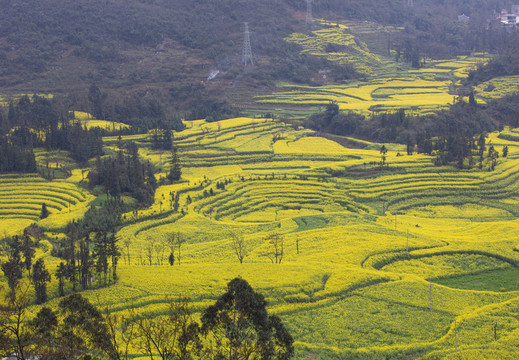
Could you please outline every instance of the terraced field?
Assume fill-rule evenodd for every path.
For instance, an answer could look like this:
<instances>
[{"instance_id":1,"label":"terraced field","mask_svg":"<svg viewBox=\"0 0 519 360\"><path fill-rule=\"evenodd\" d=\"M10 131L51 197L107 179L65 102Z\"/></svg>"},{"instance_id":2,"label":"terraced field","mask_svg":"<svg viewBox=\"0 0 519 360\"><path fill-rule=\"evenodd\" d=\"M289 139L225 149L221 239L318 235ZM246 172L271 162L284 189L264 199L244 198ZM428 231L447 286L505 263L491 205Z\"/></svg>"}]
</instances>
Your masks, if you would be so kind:
<instances>
[{"instance_id":1,"label":"terraced field","mask_svg":"<svg viewBox=\"0 0 519 360\"><path fill-rule=\"evenodd\" d=\"M89 128L87 129L94 128L98 128L109 131L115 131L123 129L127 129L131 127L126 124L122 123L109 121L100 119L95 119L91 114L84 112L76 111L72 111L73 118L72 122L78 122L84 127Z\"/></svg>"},{"instance_id":2,"label":"terraced field","mask_svg":"<svg viewBox=\"0 0 519 360\"><path fill-rule=\"evenodd\" d=\"M0 231L1 235L18 233L30 224L38 221L40 216L43 202L50 212L50 216L39 223L50 229L60 229L68 222L82 217L89 203L94 197L71 182L57 180L52 182L35 175L0 175Z\"/></svg>"},{"instance_id":3,"label":"terraced field","mask_svg":"<svg viewBox=\"0 0 519 360\"><path fill-rule=\"evenodd\" d=\"M284 40L301 45L303 53L322 57L335 62L352 64L355 69L366 77L365 81L352 82L319 86L303 86L295 84L283 83L278 84L279 91L269 95L255 97L257 105L275 107L276 111L286 111L295 115L303 111L314 112L331 101L337 102L341 110L362 113L366 115L373 111L394 111L400 109L405 109L416 114L428 114L448 107L454 100L455 88L460 85L460 79L465 78L469 71L488 60L488 54L478 54L447 61L427 60L420 69L412 69L409 64L395 61L396 52L392 49L389 54L380 52L380 41L386 43L382 48L387 48L387 38L383 37L380 33L390 34L402 30L389 27L385 28L375 24L349 21L341 24L319 21L320 27L310 35L295 33ZM497 79L481 85L475 90L476 98L482 102L517 90L512 76L510 79ZM326 72L316 75L316 81L326 82ZM361 39L365 39L379 50L377 54Z\"/></svg>"},{"instance_id":4,"label":"terraced field","mask_svg":"<svg viewBox=\"0 0 519 360\"><path fill-rule=\"evenodd\" d=\"M175 135L183 165L183 182L158 188L155 204L148 209L124 215L127 223L117 234L123 239L130 239L129 257L119 264L120 280L110 288L87 292L89 296L121 313L131 304L142 314L157 316L167 310L166 296L188 295L195 310L200 311L213 302L231 278L241 276L267 297L270 311L281 316L296 339L297 358L402 358L419 354L431 359L515 358L518 354L517 343L519 291L515 274L519 275L517 189L519 143L506 136L515 133L514 129L492 134L489 139L495 147L510 146L509 158L500 158L495 172L489 172L486 158L481 169L459 171L449 167L434 167L431 157L422 155L398 156L403 150L401 146L388 144L387 166L379 167L380 154L375 143L369 146L374 150L348 149L305 130L297 130L272 120L240 118L209 124L202 121L189 122L187 130ZM147 136L130 137L141 145L140 154L163 169L162 177L168 171L170 155L147 148ZM173 267L167 264L167 239L173 232L182 234L185 241ZM284 246L282 264L272 263L272 248L267 240L270 234L282 235ZM239 263L232 245L232 234L242 234L246 242L247 252L243 265ZM157 250L150 265L145 254L151 241ZM171 198L179 193L180 212L172 211ZM107 146L115 139L106 138Z\"/></svg>"},{"instance_id":5,"label":"terraced field","mask_svg":"<svg viewBox=\"0 0 519 360\"><path fill-rule=\"evenodd\" d=\"M341 110L358 112L368 114L372 111L395 111L399 109L404 109L419 114L425 114L447 108L453 101L454 96L453 87L457 80L466 76L467 72L484 59L475 57L463 59L450 64L446 64L447 68L442 67L442 63L431 64L431 67L414 72L410 71L397 77L389 77L373 81L350 83L346 85L329 85L313 87L288 84L282 83L278 84L280 91L273 94L257 97L256 101L261 104L269 104L277 107L290 106L297 106L318 108L327 104L331 101L337 102ZM477 92L478 98L482 101L491 97L484 92ZM497 96L498 91L494 90L496 95ZM510 91L510 87L505 90Z\"/></svg>"},{"instance_id":6,"label":"terraced field","mask_svg":"<svg viewBox=\"0 0 519 360\"><path fill-rule=\"evenodd\" d=\"M348 149L305 130L267 119L236 118L208 124L203 121L188 122L186 130L175 135L183 165L182 183L159 186L152 207L123 215L124 223L117 236L130 242L118 264L119 281L113 286L85 292L98 306L109 306L117 313L124 313L130 305L145 316L157 316L166 312L169 297L188 296L195 311L202 311L222 293L228 281L239 275L267 297L270 312L280 315L296 339L296 358L347 359L418 357L432 359L517 358L519 301L519 241L518 204L519 130L511 129L491 134L488 140L499 150L506 145L510 147L508 158L499 158L496 171L488 171L488 159L484 159L482 169L462 170L434 166L432 157L423 155L401 156L405 148L396 144L386 144L388 165L380 166L379 144L371 144L365 149ZM36 176L5 175L1 177L0 206L3 231L15 232L36 221L48 232L56 232L70 219L79 217L93 198L78 186L84 175L78 168L68 179L50 182ZM140 155L162 169L158 179L168 172L171 154L149 149L149 135L126 136L140 145ZM166 261L171 251L166 239L179 232L184 240L180 253L175 249L175 266ZM234 234L242 235L246 244L246 257L240 265L231 241ZM275 234L283 238L282 262L276 265L269 237ZM51 244L44 243L38 253L53 269L59 260L50 255ZM50 207L51 217L38 221L42 201ZM56 279L50 285L51 305L58 303ZM108 148L118 139L107 137L104 142ZM178 193L179 211L174 212L173 201ZM134 358L139 358L139 351L132 349ZM41 152L40 161L50 156ZM147 252L152 249L151 265Z\"/></svg>"}]
</instances>

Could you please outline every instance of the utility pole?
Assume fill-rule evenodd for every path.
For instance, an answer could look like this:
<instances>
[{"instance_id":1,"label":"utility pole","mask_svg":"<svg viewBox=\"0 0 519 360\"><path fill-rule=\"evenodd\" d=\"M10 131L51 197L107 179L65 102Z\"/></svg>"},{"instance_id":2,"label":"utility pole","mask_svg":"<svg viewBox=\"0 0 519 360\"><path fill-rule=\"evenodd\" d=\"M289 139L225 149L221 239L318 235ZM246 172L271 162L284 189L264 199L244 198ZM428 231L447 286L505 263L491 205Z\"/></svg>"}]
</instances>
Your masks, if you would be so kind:
<instances>
[{"instance_id":1,"label":"utility pole","mask_svg":"<svg viewBox=\"0 0 519 360\"><path fill-rule=\"evenodd\" d=\"M454 323L455 327L455 351L457 354L458 350L457 334L457 322L455 318L455 325Z\"/></svg>"},{"instance_id":2,"label":"utility pole","mask_svg":"<svg viewBox=\"0 0 519 360\"><path fill-rule=\"evenodd\" d=\"M430 286L429 297L430 308L430 312L432 312L432 283L433 282L429 281Z\"/></svg>"},{"instance_id":3,"label":"utility pole","mask_svg":"<svg viewBox=\"0 0 519 360\"><path fill-rule=\"evenodd\" d=\"M244 38L242 53L242 64L246 65L250 62L251 65L253 65L253 56L251 46L249 29L248 25L248 21L243 24L245 25Z\"/></svg>"},{"instance_id":4,"label":"utility pole","mask_svg":"<svg viewBox=\"0 0 519 360\"><path fill-rule=\"evenodd\" d=\"M407 228L407 235L406 248L406 252L409 253L409 231Z\"/></svg>"},{"instance_id":5,"label":"utility pole","mask_svg":"<svg viewBox=\"0 0 519 360\"><path fill-rule=\"evenodd\" d=\"M312 8L312 0L306 0L307 4L307 8L306 21L307 24L311 24L313 23Z\"/></svg>"}]
</instances>

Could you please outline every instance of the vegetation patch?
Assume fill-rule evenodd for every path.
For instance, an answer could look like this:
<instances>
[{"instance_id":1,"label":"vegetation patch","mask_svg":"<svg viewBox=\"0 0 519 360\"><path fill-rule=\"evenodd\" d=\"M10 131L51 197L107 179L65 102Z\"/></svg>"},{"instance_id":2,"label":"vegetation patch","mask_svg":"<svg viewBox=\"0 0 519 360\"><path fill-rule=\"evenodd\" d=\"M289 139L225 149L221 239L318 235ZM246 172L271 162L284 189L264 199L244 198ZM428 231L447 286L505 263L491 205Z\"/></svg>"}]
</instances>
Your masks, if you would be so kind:
<instances>
[{"instance_id":1,"label":"vegetation patch","mask_svg":"<svg viewBox=\"0 0 519 360\"><path fill-rule=\"evenodd\" d=\"M453 254L433 255L415 258L412 257L408 260L399 260L392 263L381 268L381 270L393 272L397 272L417 275L425 279L439 278L450 276L457 274L470 274L484 272L491 270L507 268L507 269L512 267L509 263L483 255L465 254Z\"/></svg>"},{"instance_id":2,"label":"vegetation patch","mask_svg":"<svg viewBox=\"0 0 519 360\"><path fill-rule=\"evenodd\" d=\"M491 291L500 292L519 291L519 285L518 276L519 272L517 268L513 267L506 267L504 268L484 270L478 273L447 277L433 280L436 283L454 288L461 289L481 291Z\"/></svg>"}]
</instances>

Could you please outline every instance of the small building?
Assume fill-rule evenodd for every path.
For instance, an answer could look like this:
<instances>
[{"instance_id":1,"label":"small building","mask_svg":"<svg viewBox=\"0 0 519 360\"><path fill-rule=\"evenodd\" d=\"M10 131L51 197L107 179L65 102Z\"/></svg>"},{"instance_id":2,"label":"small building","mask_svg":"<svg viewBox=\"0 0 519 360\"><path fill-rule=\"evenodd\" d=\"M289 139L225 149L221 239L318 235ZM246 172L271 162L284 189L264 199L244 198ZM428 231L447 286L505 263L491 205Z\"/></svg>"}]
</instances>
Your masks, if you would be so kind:
<instances>
[{"instance_id":1,"label":"small building","mask_svg":"<svg viewBox=\"0 0 519 360\"><path fill-rule=\"evenodd\" d=\"M158 53L160 53L165 52L165 48L164 44L160 44L155 48L155 52Z\"/></svg>"},{"instance_id":2,"label":"small building","mask_svg":"<svg viewBox=\"0 0 519 360\"><path fill-rule=\"evenodd\" d=\"M468 23L470 19L470 17L465 15L466 14L460 14L462 15L458 15L458 21L465 23Z\"/></svg>"},{"instance_id":3,"label":"small building","mask_svg":"<svg viewBox=\"0 0 519 360\"><path fill-rule=\"evenodd\" d=\"M519 21L519 5L513 5L511 10L509 13L506 9L502 9L500 13L496 15L496 19L500 21L500 22L503 26L512 27L516 27Z\"/></svg>"}]
</instances>

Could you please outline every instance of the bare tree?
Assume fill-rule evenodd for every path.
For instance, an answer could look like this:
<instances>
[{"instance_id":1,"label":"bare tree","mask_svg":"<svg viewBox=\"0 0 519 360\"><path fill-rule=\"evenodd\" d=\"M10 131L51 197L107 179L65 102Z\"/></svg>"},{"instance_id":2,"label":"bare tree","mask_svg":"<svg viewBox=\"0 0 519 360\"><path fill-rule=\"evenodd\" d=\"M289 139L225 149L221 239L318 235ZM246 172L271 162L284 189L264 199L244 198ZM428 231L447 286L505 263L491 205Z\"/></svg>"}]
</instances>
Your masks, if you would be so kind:
<instances>
[{"instance_id":1,"label":"bare tree","mask_svg":"<svg viewBox=\"0 0 519 360\"><path fill-rule=\"evenodd\" d=\"M153 258L153 254L155 249L155 241L153 238L149 237L147 238L147 242L145 246L145 253L150 265L152 265Z\"/></svg>"},{"instance_id":2,"label":"bare tree","mask_svg":"<svg viewBox=\"0 0 519 360\"><path fill-rule=\"evenodd\" d=\"M26 348L29 344L30 338L27 328L23 325L26 320L26 309L30 302L30 298L28 294L29 287L18 284L16 291L13 295L5 296L6 303L0 303L0 353L15 353L17 360L26 360Z\"/></svg>"},{"instance_id":3,"label":"bare tree","mask_svg":"<svg viewBox=\"0 0 519 360\"><path fill-rule=\"evenodd\" d=\"M242 234L232 233L231 236L232 243L233 249L240 263L241 264L242 264L244 259L248 254L244 237Z\"/></svg>"},{"instance_id":4,"label":"bare tree","mask_svg":"<svg viewBox=\"0 0 519 360\"><path fill-rule=\"evenodd\" d=\"M171 233L169 233L165 241L170 250L170 254L172 254L174 260L174 253L176 246L176 241L177 233L173 232Z\"/></svg>"},{"instance_id":5,"label":"bare tree","mask_svg":"<svg viewBox=\"0 0 519 360\"><path fill-rule=\"evenodd\" d=\"M126 314L121 315L113 314L110 308L106 306L104 316L108 331L113 347L109 357L118 360L128 360L130 347L136 338L137 334L137 324L135 320L135 312L133 307L128 310Z\"/></svg>"},{"instance_id":6,"label":"bare tree","mask_svg":"<svg viewBox=\"0 0 519 360\"><path fill-rule=\"evenodd\" d=\"M176 240L175 244L177 245L178 249L178 263L180 267L181 252L181 248L182 244L186 242L186 241L182 233L181 232L177 232L176 236Z\"/></svg>"},{"instance_id":7,"label":"bare tree","mask_svg":"<svg viewBox=\"0 0 519 360\"><path fill-rule=\"evenodd\" d=\"M155 250L157 259L157 263L160 265L164 264L163 263L164 254L165 244L162 240L155 245Z\"/></svg>"},{"instance_id":8,"label":"bare tree","mask_svg":"<svg viewBox=\"0 0 519 360\"><path fill-rule=\"evenodd\" d=\"M130 264L130 247L132 243L132 240L129 238L127 238L123 240L123 244L126 248L126 253L128 264L129 266Z\"/></svg>"},{"instance_id":9,"label":"bare tree","mask_svg":"<svg viewBox=\"0 0 519 360\"><path fill-rule=\"evenodd\" d=\"M188 359L196 356L200 351L202 347L199 335L199 326L194 320L188 305L188 300L184 298L179 298L177 302L172 302L167 315L158 317L154 319L144 318L136 320L137 328L137 346L143 353L153 358L153 354L159 354L160 358L164 360L169 359Z\"/></svg>"},{"instance_id":10,"label":"bare tree","mask_svg":"<svg viewBox=\"0 0 519 360\"><path fill-rule=\"evenodd\" d=\"M270 249L265 255L270 259L272 263L280 264L282 260L284 253L284 237L276 233L274 233L269 235L264 239L268 242Z\"/></svg>"}]
</instances>

